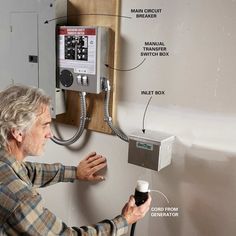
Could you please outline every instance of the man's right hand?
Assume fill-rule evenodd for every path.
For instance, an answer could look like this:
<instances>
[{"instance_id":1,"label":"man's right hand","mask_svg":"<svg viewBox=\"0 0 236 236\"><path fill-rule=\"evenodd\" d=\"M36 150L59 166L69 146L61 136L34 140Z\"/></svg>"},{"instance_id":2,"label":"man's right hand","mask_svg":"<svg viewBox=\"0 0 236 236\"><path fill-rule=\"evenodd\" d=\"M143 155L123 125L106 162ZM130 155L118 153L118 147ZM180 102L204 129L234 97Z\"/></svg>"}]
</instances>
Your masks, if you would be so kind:
<instances>
[{"instance_id":1,"label":"man's right hand","mask_svg":"<svg viewBox=\"0 0 236 236\"><path fill-rule=\"evenodd\" d=\"M128 224L132 224L144 217L145 215L148 211L150 207L151 199L150 193L148 197L148 198L146 201L146 202L139 206L136 205L135 202L134 196L130 196L129 202L125 205L122 211L122 214L126 220Z\"/></svg>"}]
</instances>

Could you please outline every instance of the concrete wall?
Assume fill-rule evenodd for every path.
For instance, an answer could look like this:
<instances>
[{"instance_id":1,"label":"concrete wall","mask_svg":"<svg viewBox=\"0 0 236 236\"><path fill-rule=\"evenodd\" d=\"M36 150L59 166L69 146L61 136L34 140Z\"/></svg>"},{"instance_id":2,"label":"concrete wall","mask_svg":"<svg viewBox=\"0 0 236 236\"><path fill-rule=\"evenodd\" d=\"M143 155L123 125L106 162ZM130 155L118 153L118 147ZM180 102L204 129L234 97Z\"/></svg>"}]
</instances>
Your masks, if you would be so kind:
<instances>
[{"instance_id":1,"label":"concrete wall","mask_svg":"<svg viewBox=\"0 0 236 236\"><path fill-rule=\"evenodd\" d=\"M154 0L140 1L123 0L121 15L133 17L131 19L121 18L120 68L127 69L134 67L146 58L143 64L136 69L128 72L118 72L118 89L117 119L121 128L128 134L134 130L142 129L142 120L144 110L150 95L141 95L141 91L164 91L166 95L153 95L147 114L145 122L145 129L168 132L174 134L177 138L173 152L172 164L158 173L154 171L132 165L127 162L128 144L116 137L93 132L85 132L80 141L69 148L62 147L50 142L43 157L36 161L55 162L61 162L65 164L76 164L89 152L95 150L108 158L108 168L105 172L106 181L98 184L79 183L71 184L60 184L41 190L45 201L45 205L63 219L69 225L81 225L96 222L105 218L110 218L118 214L129 195L133 193L137 179L144 179L150 182L151 189L160 191L168 198L169 204L161 193L152 192L152 208L145 218L136 225L136 236L153 236L157 235L168 236L236 236L236 204L235 200L236 192L236 84L235 80L236 72L235 66L236 58L236 0L179 0L175 1L165 0ZM170 56L141 56L145 42L164 42ZM136 13L131 13L131 9L150 9L162 9L155 18L136 18ZM70 137L76 130L72 127L61 125L60 129L66 137ZM156 216L156 213L171 213L164 207L171 207L176 216Z\"/></svg>"}]
</instances>

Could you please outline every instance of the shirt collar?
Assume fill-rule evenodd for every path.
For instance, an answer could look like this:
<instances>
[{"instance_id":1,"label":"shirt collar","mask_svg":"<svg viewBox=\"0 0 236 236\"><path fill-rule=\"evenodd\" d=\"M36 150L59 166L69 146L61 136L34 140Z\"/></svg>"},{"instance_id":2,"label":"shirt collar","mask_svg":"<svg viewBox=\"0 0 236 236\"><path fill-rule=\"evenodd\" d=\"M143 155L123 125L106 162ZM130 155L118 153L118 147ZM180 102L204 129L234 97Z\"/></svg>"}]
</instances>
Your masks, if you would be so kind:
<instances>
[{"instance_id":1,"label":"shirt collar","mask_svg":"<svg viewBox=\"0 0 236 236\"><path fill-rule=\"evenodd\" d=\"M4 149L0 149L0 161L1 161L12 167L13 169L18 176L25 182L29 184L30 184L29 177L28 179L27 173L24 167L23 161L20 161L16 160L16 158L10 154L5 150Z\"/></svg>"},{"instance_id":2,"label":"shirt collar","mask_svg":"<svg viewBox=\"0 0 236 236\"><path fill-rule=\"evenodd\" d=\"M11 165L15 162L17 161L15 157L11 155L6 151L4 149L0 149L0 159L1 161L7 163L5 164Z\"/></svg>"}]
</instances>

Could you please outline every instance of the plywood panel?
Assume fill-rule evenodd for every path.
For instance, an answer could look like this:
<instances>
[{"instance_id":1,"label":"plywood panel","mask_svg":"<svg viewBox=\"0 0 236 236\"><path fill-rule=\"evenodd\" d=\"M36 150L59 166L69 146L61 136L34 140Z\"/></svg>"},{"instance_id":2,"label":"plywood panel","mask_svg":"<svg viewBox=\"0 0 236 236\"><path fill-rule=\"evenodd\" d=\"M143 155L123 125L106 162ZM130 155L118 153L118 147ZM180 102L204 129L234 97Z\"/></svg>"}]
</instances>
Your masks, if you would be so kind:
<instances>
[{"instance_id":1,"label":"plywood panel","mask_svg":"<svg viewBox=\"0 0 236 236\"><path fill-rule=\"evenodd\" d=\"M68 25L100 26L105 26L111 28L110 40L109 66L116 67L117 61L117 53L119 29L119 17L117 17L120 12L120 0L70 0L68 8ZM98 94L100 95L92 94L88 94L86 104L87 102L87 116L89 117L89 121L85 124L88 129L105 133L111 133L111 131L107 124L104 121L103 114L104 106L103 98L104 100L104 94ZM67 99L67 113L57 116L57 121L73 125L78 126L80 121L80 103L78 93L69 91L68 90L66 95ZM110 114L114 119L115 115L115 109L114 105L115 95L115 84L116 74L114 70L110 70L109 77L110 82L113 89L111 94L109 112L110 110Z\"/></svg>"}]
</instances>

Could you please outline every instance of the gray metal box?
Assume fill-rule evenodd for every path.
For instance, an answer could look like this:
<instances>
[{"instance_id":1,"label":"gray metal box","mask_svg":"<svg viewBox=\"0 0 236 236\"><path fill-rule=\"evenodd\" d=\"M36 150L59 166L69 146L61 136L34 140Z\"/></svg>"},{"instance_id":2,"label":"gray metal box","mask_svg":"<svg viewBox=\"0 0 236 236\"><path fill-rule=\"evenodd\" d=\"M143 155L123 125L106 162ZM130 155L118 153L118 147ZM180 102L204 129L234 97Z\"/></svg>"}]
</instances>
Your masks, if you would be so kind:
<instances>
[{"instance_id":1,"label":"gray metal box","mask_svg":"<svg viewBox=\"0 0 236 236\"><path fill-rule=\"evenodd\" d=\"M175 139L175 136L166 133L154 131L146 130L145 133L139 131L134 133L129 136L129 145L128 162L133 164L154 170L159 171L163 168L167 166L171 163L172 149L173 144Z\"/></svg>"},{"instance_id":2,"label":"gray metal box","mask_svg":"<svg viewBox=\"0 0 236 236\"><path fill-rule=\"evenodd\" d=\"M101 84L102 78L108 78L108 68L104 65L108 63L109 50L109 28L105 27L97 26L61 26L58 28L59 66L59 73L60 88L68 90L80 91L85 92L98 94L102 91Z\"/></svg>"},{"instance_id":3,"label":"gray metal box","mask_svg":"<svg viewBox=\"0 0 236 236\"><path fill-rule=\"evenodd\" d=\"M18 84L29 85L41 88L52 98L52 115L54 118L57 112L56 99L56 93L60 93L60 90L56 89L56 25L60 24L65 24L67 20L67 0L59 0L55 1L47 0L1 0L0 17L0 79L0 91L11 84Z\"/></svg>"}]
</instances>

